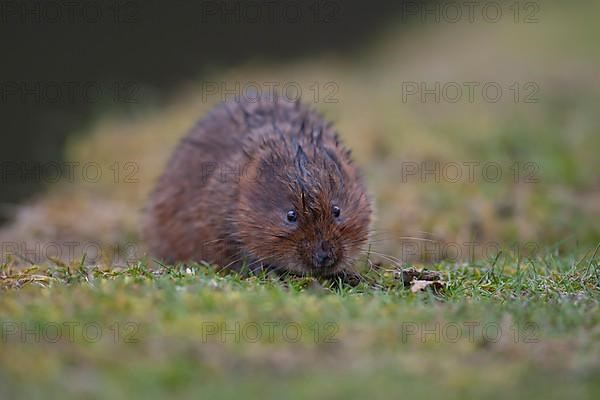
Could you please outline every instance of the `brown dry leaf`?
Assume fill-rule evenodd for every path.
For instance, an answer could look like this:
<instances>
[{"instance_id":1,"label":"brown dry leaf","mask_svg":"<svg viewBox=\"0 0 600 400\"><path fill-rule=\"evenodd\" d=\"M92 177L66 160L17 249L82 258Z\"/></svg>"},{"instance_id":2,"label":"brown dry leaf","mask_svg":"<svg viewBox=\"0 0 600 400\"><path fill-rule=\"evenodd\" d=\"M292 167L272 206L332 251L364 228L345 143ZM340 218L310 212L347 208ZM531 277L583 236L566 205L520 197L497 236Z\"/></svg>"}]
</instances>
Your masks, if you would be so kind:
<instances>
[{"instance_id":1,"label":"brown dry leaf","mask_svg":"<svg viewBox=\"0 0 600 400\"><path fill-rule=\"evenodd\" d=\"M413 280L436 281L441 280L441 273L437 271L430 271L426 269L422 270L417 270L414 268L405 268L407 269L398 270L394 271L395 277L403 281L405 287L409 287Z\"/></svg>"},{"instance_id":2,"label":"brown dry leaf","mask_svg":"<svg viewBox=\"0 0 600 400\"><path fill-rule=\"evenodd\" d=\"M438 293L442 290L444 286L444 282L437 280L433 281L427 280L413 280L411 283L411 292L416 293L420 291L424 291L427 287L431 286L432 290L436 293Z\"/></svg>"},{"instance_id":3,"label":"brown dry leaf","mask_svg":"<svg viewBox=\"0 0 600 400\"><path fill-rule=\"evenodd\" d=\"M442 276L440 272L436 271L431 271L426 269L420 270L413 268L407 268L400 271L394 271L395 275L397 279L402 279L405 288L411 287L410 288L413 293L425 290L427 287L431 287L435 293L439 293L445 286L445 282L441 280Z\"/></svg>"}]
</instances>

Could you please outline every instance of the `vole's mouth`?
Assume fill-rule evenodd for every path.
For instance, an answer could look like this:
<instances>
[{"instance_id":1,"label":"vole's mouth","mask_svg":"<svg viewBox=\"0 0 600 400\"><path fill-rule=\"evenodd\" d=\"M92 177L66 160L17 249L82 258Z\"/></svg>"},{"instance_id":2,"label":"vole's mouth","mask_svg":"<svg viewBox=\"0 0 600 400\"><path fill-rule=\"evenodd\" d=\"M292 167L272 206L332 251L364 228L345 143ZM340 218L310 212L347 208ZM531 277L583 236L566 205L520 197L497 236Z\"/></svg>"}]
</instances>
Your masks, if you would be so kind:
<instances>
[{"instance_id":1,"label":"vole's mouth","mask_svg":"<svg viewBox=\"0 0 600 400\"><path fill-rule=\"evenodd\" d=\"M309 269L311 274L315 276L321 276L325 277L334 275L340 272L341 268L341 263L334 260L334 261L325 265L317 265L313 264Z\"/></svg>"},{"instance_id":2,"label":"vole's mouth","mask_svg":"<svg viewBox=\"0 0 600 400\"><path fill-rule=\"evenodd\" d=\"M312 269L319 270L324 270L333 269L338 264L337 260L333 259L334 258L330 258L328 259L320 260L316 260L313 262Z\"/></svg>"}]
</instances>

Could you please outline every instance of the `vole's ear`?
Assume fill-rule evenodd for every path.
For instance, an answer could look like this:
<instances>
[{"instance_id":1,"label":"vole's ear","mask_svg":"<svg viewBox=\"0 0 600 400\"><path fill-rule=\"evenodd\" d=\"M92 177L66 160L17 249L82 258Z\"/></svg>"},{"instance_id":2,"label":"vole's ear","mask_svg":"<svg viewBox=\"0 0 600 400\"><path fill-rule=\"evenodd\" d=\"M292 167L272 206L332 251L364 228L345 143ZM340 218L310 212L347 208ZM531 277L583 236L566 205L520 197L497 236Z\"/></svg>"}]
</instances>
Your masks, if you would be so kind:
<instances>
[{"instance_id":1,"label":"vole's ear","mask_svg":"<svg viewBox=\"0 0 600 400\"><path fill-rule=\"evenodd\" d=\"M327 159L325 166L330 174L332 173L336 175L343 180L344 176L342 167L341 162L334 151L326 147L324 152Z\"/></svg>"},{"instance_id":2,"label":"vole's ear","mask_svg":"<svg viewBox=\"0 0 600 400\"><path fill-rule=\"evenodd\" d=\"M297 145L297 151L295 157L296 164L298 169L299 170L302 177L305 177L308 173L307 169L307 165L309 161L301 145Z\"/></svg>"}]
</instances>

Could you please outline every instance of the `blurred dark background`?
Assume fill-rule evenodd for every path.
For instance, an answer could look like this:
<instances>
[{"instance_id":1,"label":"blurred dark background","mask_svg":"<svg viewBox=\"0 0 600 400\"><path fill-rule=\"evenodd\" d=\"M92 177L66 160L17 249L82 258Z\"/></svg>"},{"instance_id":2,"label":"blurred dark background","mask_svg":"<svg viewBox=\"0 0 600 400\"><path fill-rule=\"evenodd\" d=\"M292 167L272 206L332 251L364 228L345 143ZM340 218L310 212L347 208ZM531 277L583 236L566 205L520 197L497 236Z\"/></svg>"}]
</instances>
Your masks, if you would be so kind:
<instances>
[{"instance_id":1,"label":"blurred dark background","mask_svg":"<svg viewBox=\"0 0 600 400\"><path fill-rule=\"evenodd\" d=\"M143 105L126 101L132 90L142 91L145 100L151 98L159 104L183 81L202 78L203 74L258 58L285 60L322 52L346 52L362 43L389 19L402 11L402 1L373 0L368 2L358 0L297 2L293 1L256 1L254 9L243 1L142 1L110 0L112 1L48 3L37 1L3 2L0 11L0 40L2 44L0 115L2 134L0 159L5 165L24 162L22 169L31 168L37 163L60 162L65 141L68 135L84 130L96 114L110 110L119 112ZM15 204L40 189L34 178L22 180L16 175L5 173L1 181L0 204ZM121 97L103 96L98 101L81 95L83 85L114 93L114 84L121 90ZM75 88L72 96L68 95L69 85ZM57 86L61 92L60 97L53 94ZM297 9L302 15L296 18ZM254 12L261 9L261 16Z\"/></svg>"}]
</instances>

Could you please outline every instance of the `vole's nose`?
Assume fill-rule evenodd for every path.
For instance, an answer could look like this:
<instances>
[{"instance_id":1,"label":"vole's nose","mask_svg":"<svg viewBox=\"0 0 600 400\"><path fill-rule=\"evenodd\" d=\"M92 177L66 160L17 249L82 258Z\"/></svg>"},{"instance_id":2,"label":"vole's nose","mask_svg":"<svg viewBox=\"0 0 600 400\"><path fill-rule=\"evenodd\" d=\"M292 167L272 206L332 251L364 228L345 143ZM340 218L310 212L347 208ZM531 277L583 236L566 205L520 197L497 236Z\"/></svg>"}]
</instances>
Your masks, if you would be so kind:
<instances>
[{"instance_id":1,"label":"vole's nose","mask_svg":"<svg viewBox=\"0 0 600 400\"><path fill-rule=\"evenodd\" d=\"M332 247L330 243L326 241L322 241L317 247L315 251L314 257L316 266L321 267L329 267L334 264L335 261L333 256Z\"/></svg>"},{"instance_id":2,"label":"vole's nose","mask_svg":"<svg viewBox=\"0 0 600 400\"><path fill-rule=\"evenodd\" d=\"M322 250L317 250L315 257L316 264L321 267L326 267L331 265L332 258L329 254L329 253L321 251Z\"/></svg>"}]
</instances>

